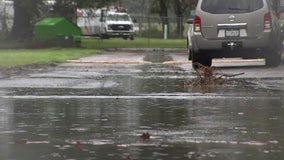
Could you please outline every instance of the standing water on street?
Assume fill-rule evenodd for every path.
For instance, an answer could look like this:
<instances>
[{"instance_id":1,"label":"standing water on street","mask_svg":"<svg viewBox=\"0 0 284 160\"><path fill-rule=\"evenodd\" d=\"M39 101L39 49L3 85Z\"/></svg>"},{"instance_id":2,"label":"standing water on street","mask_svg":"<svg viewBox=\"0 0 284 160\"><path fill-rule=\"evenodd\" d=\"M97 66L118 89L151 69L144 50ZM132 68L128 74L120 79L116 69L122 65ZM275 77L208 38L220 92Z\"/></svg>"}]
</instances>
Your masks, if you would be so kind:
<instances>
[{"instance_id":1,"label":"standing water on street","mask_svg":"<svg viewBox=\"0 0 284 160\"><path fill-rule=\"evenodd\" d=\"M225 72L246 73L232 79L238 83L232 83L206 88L194 87L183 83L193 79L197 76L189 63L177 63L184 53L158 51L154 52L129 53L125 52L117 53L108 52L76 61L60 64L44 71L35 69L29 74L0 78L0 159L7 160L63 160L102 160L106 159L125 160L245 160L284 160L284 110L283 65L275 69L265 68L261 66L239 67L224 67L225 63L217 63L217 68ZM110 60L114 55L118 57L117 61ZM255 78L259 73L263 73L262 77ZM273 72L278 72L273 77L269 74Z\"/></svg>"}]
</instances>

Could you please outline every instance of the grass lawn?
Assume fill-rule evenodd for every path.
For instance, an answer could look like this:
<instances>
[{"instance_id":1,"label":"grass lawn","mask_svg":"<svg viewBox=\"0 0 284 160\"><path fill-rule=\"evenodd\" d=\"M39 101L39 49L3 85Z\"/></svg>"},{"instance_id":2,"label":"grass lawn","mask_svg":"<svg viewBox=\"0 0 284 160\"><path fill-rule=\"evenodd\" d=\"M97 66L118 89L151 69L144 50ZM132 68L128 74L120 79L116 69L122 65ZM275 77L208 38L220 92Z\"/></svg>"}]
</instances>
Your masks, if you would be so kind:
<instances>
[{"instance_id":1,"label":"grass lawn","mask_svg":"<svg viewBox=\"0 0 284 160\"><path fill-rule=\"evenodd\" d=\"M80 57L86 56L100 52L98 51L100 50L90 49L84 49L70 48L66 49L60 48L49 48L47 49L6 49L0 50L0 67L11 67L30 64L37 64L55 62L63 62L70 59L76 59Z\"/></svg>"},{"instance_id":2,"label":"grass lawn","mask_svg":"<svg viewBox=\"0 0 284 160\"><path fill-rule=\"evenodd\" d=\"M186 48L186 38L182 39L166 39L149 38L145 38L135 37L135 39L133 40L125 40L121 38L102 39L98 38L86 38L82 39L82 47L91 48L101 49L110 48Z\"/></svg>"},{"instance_id":3,"label":"grass lawn","mask_svg":"<svg viewBox=\"0 0 284 160\"><path fill-rule=\"evenodd\" d=\"M80 57L87 56L93 54L99 53L102 49L113 48L185 48L186 44L186 39L171 39L167 40L161 39L136 38L133 41L129 40L124 40L121 38L116 38L106 39L102 40L98 38L82 38L81 48L56 48L34 49L18 49L19 48L25 48L25 44L18 43L4 42L0 42L0 46L14 46L16 49L0 49L0 67L11 67L30 64L38 64L54 62L63 62L67 60L73 59L77 59ZM31 45L37 47L35 43ZM39 43L40 46L44 43Z\"/></svg>"},{"instance_id":4,"label":"grass lawn","mask_svg":"<svg viewBox=\"0 0 284 160\"><path fill-rule=\"evenodd\" d=\"M135 37L135 40L123 40L122 38L118 38L104 39L102 40L98 38L82 38L81 48L57 48L33 49L0 49L0 68L7 67L11 67L30 64L38 64L54 62L63 62L67 60L74 59L78 59L78 58L101 52L101 50L109 48L181 48L186 49L186 38L178 39L169 39L145 38ZM10 43L5 44L5 42L0 42L0 46L14 46ZM25 48L18 43L14 44L15 48ZM282 56L282 60L284 63L284 53Z\"/></svg>"}]
</instances>

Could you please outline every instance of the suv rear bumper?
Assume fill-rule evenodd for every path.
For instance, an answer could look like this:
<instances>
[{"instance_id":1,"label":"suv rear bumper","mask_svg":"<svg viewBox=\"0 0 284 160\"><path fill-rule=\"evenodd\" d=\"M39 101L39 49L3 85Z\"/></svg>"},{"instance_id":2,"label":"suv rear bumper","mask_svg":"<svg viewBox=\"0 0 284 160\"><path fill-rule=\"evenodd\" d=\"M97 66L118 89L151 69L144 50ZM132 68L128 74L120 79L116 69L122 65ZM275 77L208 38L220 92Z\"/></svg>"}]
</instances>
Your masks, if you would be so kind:
<instances>
[{"instance_id":1,"label":"suv rear bumper","mask_svg":"<svg viewBox=\"0 0 284 160\"><path fill-rule=\"evenodd\" d=\"M230 43L234 43L238 49L249 49L256 48L254 49L260 48L264 48L268 46L268 44L272 43L274 42L270 42L271 38L271 32L264 32L261 36L257 37L249 38L236 38L232 39L226 38L206 39L199 33L194 33L194 34L191 40L192 40L192 47L194 51L205 50L221 50L228 47L230 48Z\"/></svg>"}]
</instances>

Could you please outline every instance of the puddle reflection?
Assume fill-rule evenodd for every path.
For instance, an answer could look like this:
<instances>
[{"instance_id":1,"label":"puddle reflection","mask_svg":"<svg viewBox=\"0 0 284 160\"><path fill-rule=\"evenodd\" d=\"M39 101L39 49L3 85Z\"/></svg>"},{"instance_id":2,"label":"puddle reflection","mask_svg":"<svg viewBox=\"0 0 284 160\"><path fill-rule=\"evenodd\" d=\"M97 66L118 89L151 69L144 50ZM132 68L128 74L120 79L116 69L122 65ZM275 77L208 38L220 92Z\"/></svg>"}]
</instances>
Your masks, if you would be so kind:
<instances>
[{"instance_id":1,"label":"puddle reflection","mask_svg":"<svg viewBox=\"0 0 284 160\"><path fill-rule=\"evenodd\" d=\"M0 147L1 152L0 159L18 159L25 160L48 159L140 159L162 159L166 160L179 159L202 159L206 160L213 159L243 159L252 160L256 158L266 160L279 160L284 158L283 145L284 126L283 111L284 105L282 99L264 99L254 98L250 99L226 98L221 99L195 97L190 99L169 99L161 98L145 99L141 98L133 99L103 99L19 99L1 99L0 108L1 108ZM149 137L143 139L143 133L149 133Z\"/></svg>"}]
</instances>

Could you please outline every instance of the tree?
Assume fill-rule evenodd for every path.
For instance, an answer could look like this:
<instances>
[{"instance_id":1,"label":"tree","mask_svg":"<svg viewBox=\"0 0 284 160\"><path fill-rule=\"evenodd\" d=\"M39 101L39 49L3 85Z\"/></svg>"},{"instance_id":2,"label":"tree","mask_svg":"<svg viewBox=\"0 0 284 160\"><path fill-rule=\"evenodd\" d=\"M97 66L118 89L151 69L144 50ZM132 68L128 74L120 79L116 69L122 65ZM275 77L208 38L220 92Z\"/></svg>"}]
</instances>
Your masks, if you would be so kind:
<instances>
[{"instance_id":1,"label":"tree","mask_svg":"<svg viewBox=\"0 0 284 160\"><path fill-rule=\"evenodd\" d=\"M188 13L191 7L197 3L197 0L158 0L159 4L160 4L160 8L159 12L162 19L163 26L169 24L168 17L168 11L172 8L176 17L176 23L177 27L176 32L178 36L182 37L182 36L184 29L184 17L187 16ZM164 32L164 29L163 30Z\"/></svg>"},{"instance_id":2,"label":"tree","mask_svg":"<svg viewBox=\"0 0 284 160\"><path fill-rule=\"evenodd\" d=\"M196 6L198 0L173 0L172 2L174 10L176 16L177 32L177 36L178 34L181 38L182 37L184 29L184 24L183 26L184 21L184 17L189 15L186 15L190 12L189 10L193 7L191 6Z\"/></svg>"},{"instance_id":3,"label":"tree","mask_svg":"<svg viewBox=\"0 0 284 160\"><path fill-rule=\"evenodd\" d=\"M68 0L57 0L54 6L53 7L53 11L52 16L64 17L70 21L73 22L77 21L76 20L76 10L77 6L76 1Z\"/></svg>"},{"instance_id":4,"label":"tree","mask_svg":"<svg viewBox=\"0 0 284 160\"><path fill-rule=\"evenodd\" d=\"M160 17L162 23L163 33L165 32L165 26L169 26L168 11L169 1L171 0L155 0L151 6L151 8L150 12L153 13L158 13ZM169 30L166 31L169 32Z\"/></svg>"},{"instance_id":5,"label":"tree","mask_svg":"<svg viewBox=\"0 0 284 160\"><path fill-rule=\"evenodd\" d=\"M182 2L183 0L174 0L173 4L176 17L177 29L176 28L177 34L177 35L182 36L184 28L183 23L184 11L188 5L183 4L183 2Z\"/></svg>"},{"instance_id":6,"label":"tree","mask_svg":"<svg viewBox=\"0 0 284 160\"><path fill-rule=\"evenodd\" d=\"M163 33L164 33L166 28L165 27L165 26L169 26L168 13L168 1L166 0L159 0L159 4L160 8L159 7L159 12L163 26ZM169 30L166 31L169 32Z\"/></svg>"},{"instance_id":7,"label":"tree","mask_svg":"<svg viewBox=\"0 0 284 160\"><path fill-rule=\"evenodd\" d=\"M14 22L10 33L8 37L8 39L13 40L30 40L32 37L32 32L34 23L39 19L42 18L41 12L45 5L46 0L14 0L14 15L13 22ZM56 2L54 6L53 7L54 11L53 15L66 17L67 19L72 20L76 14L76 8L79 7L99 7L110 4L111 2L115 2L118 0L90 0L86 1L80 0L56 0Z\"/></svg>"},{"instance_id":8,"label":"tree","mask_svg":"<svg viewBox=\"0 0 284 160\"><path fill-rule=\"evenodd\" d=\"M40 12L39 9L42 7L39 7L43 4L41 0L14 0L14 18L13 22L14 22L10 33L8 37L8 39L15 40L27 40L31 38L32 36L32 25L36 17L37 18L38 17Z\"/></svg>"},{"instance_id":9,"label":"tree","mask_svg":"<svg viewBox=\"0 0 284 160\"><path fill-rule=\"evenodd\" d=\"M169 14L174 14L176 17L176 31L177 35L181 37L183 35L184 27L184 17L189 16L187 15L191 12L189 10L194 6L197 4L198 0L155 0L153 3L157 5L152 5L152 12L156 12L159 13L163 26L163 32L165 28L164 27L165 25L169 26Z\"/></svg>"}]
</instances>

